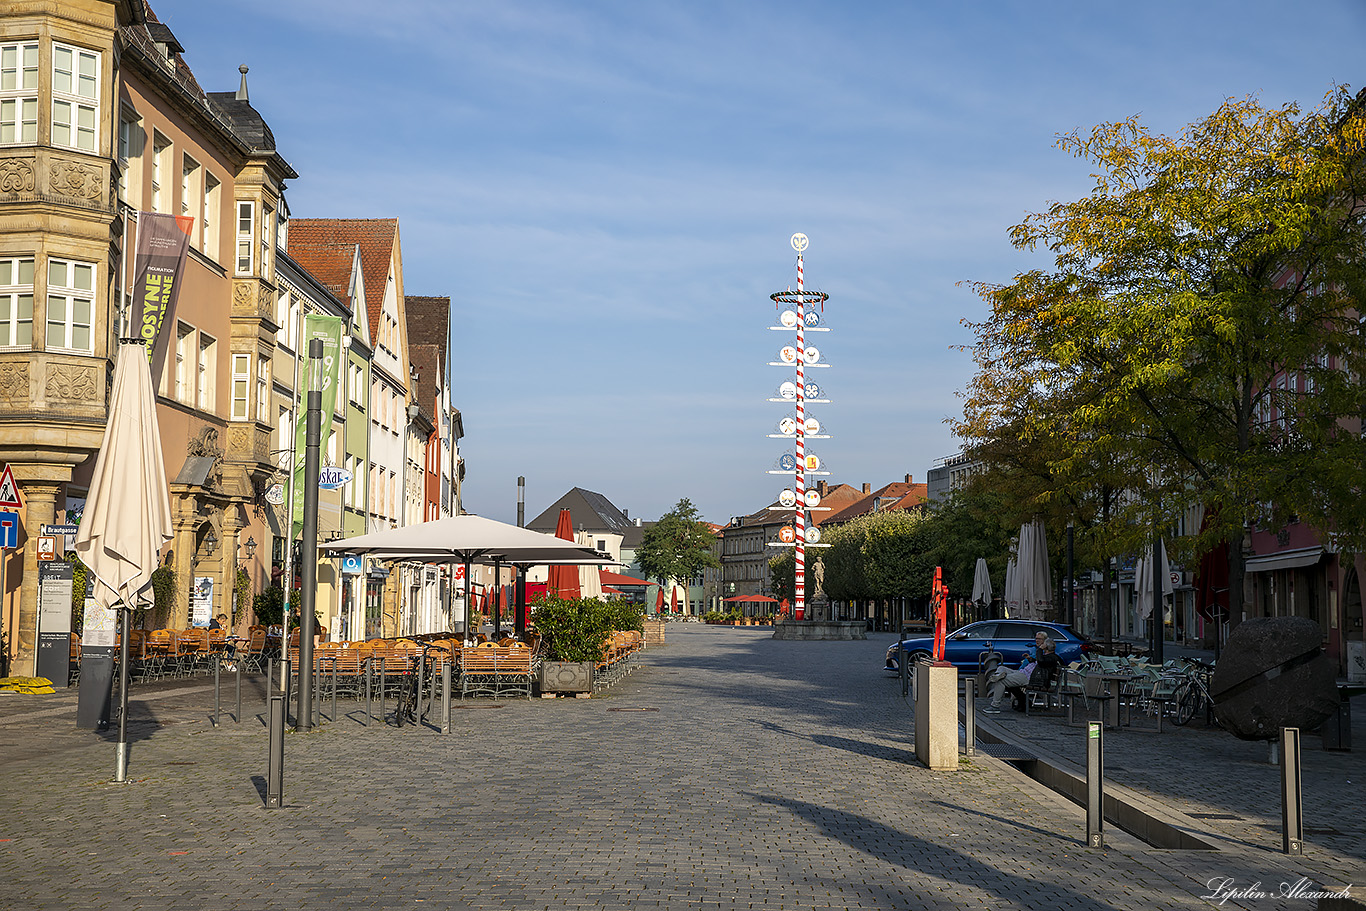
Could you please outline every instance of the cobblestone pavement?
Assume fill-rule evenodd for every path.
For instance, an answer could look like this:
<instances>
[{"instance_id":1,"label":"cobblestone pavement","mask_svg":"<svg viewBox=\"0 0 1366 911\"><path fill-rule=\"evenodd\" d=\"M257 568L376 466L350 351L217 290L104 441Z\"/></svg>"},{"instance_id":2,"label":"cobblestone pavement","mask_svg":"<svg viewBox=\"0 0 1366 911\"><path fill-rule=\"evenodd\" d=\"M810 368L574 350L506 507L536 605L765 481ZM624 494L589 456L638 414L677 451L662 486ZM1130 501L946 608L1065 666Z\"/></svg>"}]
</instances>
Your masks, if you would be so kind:
<instances>
[{"instance_id":1,"label":"cobblestone pavement","mask_svg":"<svg viewBox=\"0 0 1366 911\"><path fill-rule=\"evenodd\" d=\"M314 733L287 736L285 810L263 809L266 739L257 690L242 724L209 725L212 689L186 680L134 689L128 784L111 784L114 756L109 736L74 730L74 698L0 696L0 907L31 909L423 909L704 908L708 909L965 908L1129 909L1215 907L1210 880L1269 894L1224 902L1223 907L1312 909L1313 900L1276 897L1281 882L1366 887L1366 876L1343 877L1340 855L1312 844L1302 860L1282 857L1275 833L1216 852L1162 851L1113 830L1107 850L1085 848L1083 811L987 756L964 762L956 772L931 773L913 760L912 709L880 667L889 635L856 642L778 642L767 631L679 624L668 627L668 645L645 652L638 671L602 696L586 700L472 700L453 709L453 732L361 726L356 712Z\"/></svg>"}]
</instances>

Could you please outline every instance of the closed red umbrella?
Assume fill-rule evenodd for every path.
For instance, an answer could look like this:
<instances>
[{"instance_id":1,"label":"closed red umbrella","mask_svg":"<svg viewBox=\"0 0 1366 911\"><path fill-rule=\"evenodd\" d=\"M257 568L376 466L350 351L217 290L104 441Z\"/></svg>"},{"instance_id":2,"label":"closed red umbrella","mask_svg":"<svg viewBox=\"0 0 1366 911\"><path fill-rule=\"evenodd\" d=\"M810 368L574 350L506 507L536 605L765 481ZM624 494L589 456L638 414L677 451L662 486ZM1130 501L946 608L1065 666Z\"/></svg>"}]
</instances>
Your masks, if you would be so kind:
<instances>
[{"instance_id":1,"label":"closed red umbrella","mask_svg":"<svg viewBox=\"0 0 1366 911\"><path fill-rule=\"evenodd\" d=\"M672 601L671 608L673 613L679 613L680 609L679 596L677 588L672 589Z\"/></svg>"},{"instance_id":2,"label":"closed red umbrella","mask_svg":"<svg viewBox=\"0 0 1366 911\"><path fill-rule=\"evenodd\" d=\"M576 599L580 597L579 572L577 565L551 565L549 572L548 588L553 595L566 599ZM568 541L574 541L571 513L569 509L562 509L558 518L555 536Z\"/></svg>"},{"instance_id":3,"label":"closed red umbrella","mask_svg":"<svg viewBox=\"0 0 1366 911\"><path fill-rule=\"evenodd\" d=\"M662 610L664 606L664 595L663 588L660 587L657 594L656 611Z\"/></svg>"}]
</instances>

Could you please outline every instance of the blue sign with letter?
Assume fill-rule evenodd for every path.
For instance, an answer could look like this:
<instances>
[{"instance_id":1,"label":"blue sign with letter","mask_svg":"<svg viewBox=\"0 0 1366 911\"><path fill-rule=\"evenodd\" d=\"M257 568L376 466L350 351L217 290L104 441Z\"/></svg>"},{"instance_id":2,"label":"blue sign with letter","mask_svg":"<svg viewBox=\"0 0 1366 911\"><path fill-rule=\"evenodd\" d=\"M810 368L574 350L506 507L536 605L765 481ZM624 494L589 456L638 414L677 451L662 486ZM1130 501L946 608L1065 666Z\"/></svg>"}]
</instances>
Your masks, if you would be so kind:
<instances>
[{"instance_id":1,"label":"blue sign with letter","mask_svg":"<svg viewBox=\"0 0 1366 911\"><path fill-rule=\"evenodd\" d=\"M0 547L9 548L14 548L18 546L18 531L20 523L20 517L18 513L12 512L0 512Z\"/></svg>"},{"instance_id":2,"label":"blue sign with letter","mask_svg":"<svg viewBox=\"0 0 1366 911\"><path fill-rule=\"evenodd\" d=\"M362 572L362 558L357 555L345 555L342 559L342 570L343 574L358 574Z\"/></svg>"}]
</instances>

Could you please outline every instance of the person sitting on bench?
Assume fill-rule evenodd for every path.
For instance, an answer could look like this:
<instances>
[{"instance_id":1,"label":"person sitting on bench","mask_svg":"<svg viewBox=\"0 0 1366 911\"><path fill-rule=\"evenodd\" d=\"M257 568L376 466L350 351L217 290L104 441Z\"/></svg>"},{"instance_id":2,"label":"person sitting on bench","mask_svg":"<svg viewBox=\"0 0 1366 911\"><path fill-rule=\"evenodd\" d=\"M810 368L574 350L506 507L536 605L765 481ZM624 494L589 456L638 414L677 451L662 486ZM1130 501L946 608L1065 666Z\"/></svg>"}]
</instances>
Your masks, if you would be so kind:
<instances>
[{"instance_id":1,"label":"person sitting on bench","mask_svg":"<svg viewBox=\"0 0 1366 911\"><path fill-rule=\"evenodd\" d=\"M1056 644L1054 640L1045 636L1037 651L1036 661L1025 663L1018 671L997 670L989 680L989 690L991 701L985 712L995 714L1001 711L1000 705L1007 691L1011 693L1014 709L1018 711L1025 711L1025 686L1045 688L1053 681L1060 667L1060 662L1056 655Z\"/></svg>"}]
</instances>

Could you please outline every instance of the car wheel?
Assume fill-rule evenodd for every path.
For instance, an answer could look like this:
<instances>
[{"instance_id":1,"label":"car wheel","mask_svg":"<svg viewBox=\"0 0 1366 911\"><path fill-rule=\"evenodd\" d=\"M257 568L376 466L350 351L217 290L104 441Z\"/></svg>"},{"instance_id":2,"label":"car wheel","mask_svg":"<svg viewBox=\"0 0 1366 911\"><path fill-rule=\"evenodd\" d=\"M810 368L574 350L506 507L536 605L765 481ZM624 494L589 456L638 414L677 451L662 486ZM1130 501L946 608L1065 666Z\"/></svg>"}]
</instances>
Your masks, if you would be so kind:
<instances>
[{"instance_id":1,"label":"car wheel","mask_svg":"<svg viewBox=\"0 0 1366 911\"><path fill-rule=\"evenodd\" d=\"M915 650L907 654L907 660L911 666L922 661L928 661L932 659L931 654L924 650Z\"/></svg>"}]
</instances>

